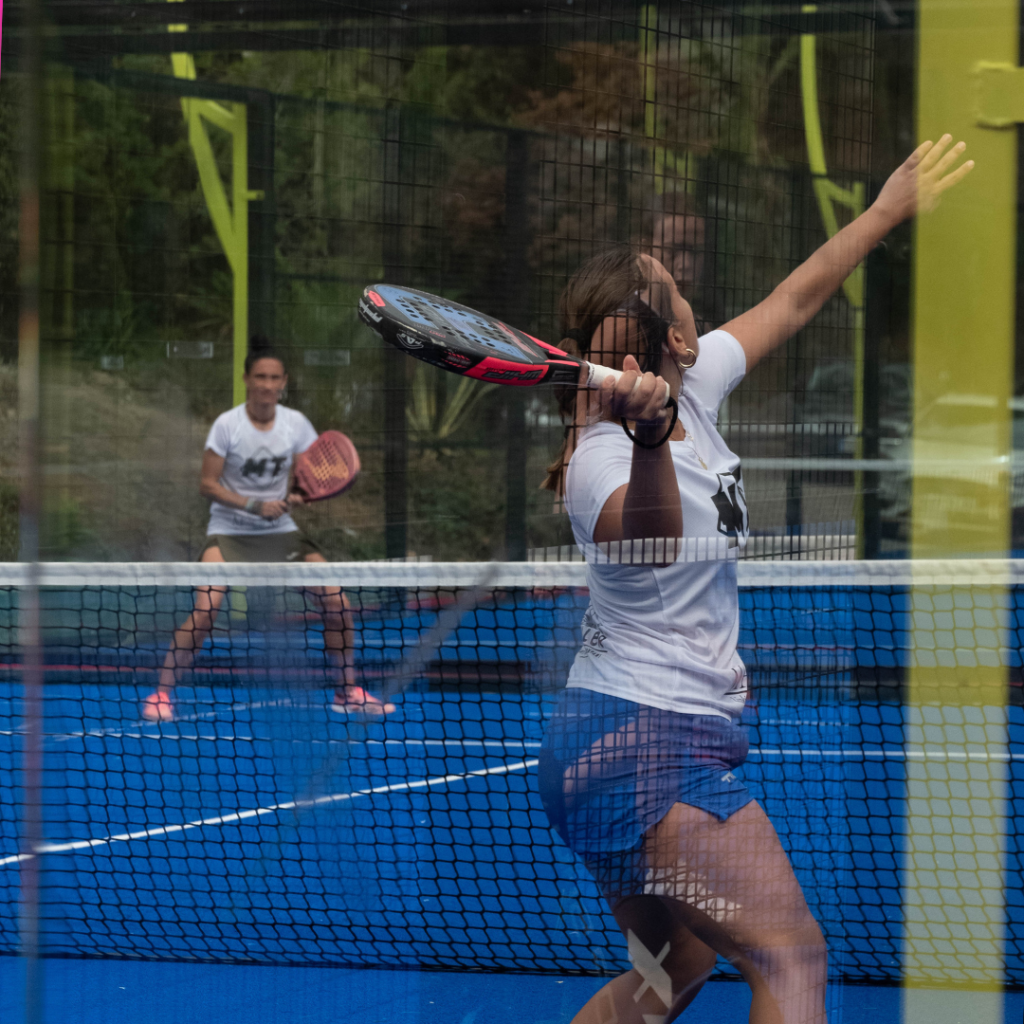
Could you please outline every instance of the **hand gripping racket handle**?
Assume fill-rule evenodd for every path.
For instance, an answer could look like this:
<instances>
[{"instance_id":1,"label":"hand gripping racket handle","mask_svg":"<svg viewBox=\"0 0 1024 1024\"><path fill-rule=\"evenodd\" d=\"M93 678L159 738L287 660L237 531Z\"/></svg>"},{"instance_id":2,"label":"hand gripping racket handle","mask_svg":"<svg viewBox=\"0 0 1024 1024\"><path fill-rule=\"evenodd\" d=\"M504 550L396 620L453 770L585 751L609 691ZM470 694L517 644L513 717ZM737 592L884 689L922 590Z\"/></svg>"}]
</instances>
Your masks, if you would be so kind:
<instances>
[{"instance_id":1,"label":"hand gripping racket handle","mask_svg":"<svg viewBox=\"0 0 1024 1024\"><path fill-rule=\"evenodd\" d=\"M600 389L604 381L610 378L616 382L622 377L623 372L615 369L585 361L584 364L587 368L586 387L592 389ZM665 381L665 392L662 407L667 407L672 398L670 386ZM633 390L640 385L639 377Z\"/></svg>"}]
</instances>

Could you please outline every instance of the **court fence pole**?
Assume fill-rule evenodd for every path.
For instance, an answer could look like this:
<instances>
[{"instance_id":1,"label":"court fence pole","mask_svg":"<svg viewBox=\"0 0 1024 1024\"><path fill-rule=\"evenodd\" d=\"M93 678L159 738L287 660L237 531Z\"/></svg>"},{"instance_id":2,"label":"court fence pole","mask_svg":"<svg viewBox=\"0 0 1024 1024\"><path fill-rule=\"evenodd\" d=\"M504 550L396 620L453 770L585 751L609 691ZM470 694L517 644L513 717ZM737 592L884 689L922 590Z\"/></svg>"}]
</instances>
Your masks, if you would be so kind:
<instances>
[{"instance_id":1,"label":"court fence pole","mask_svg":"<svg viewBox=\"0 0 1024 1024\"><path fill-rule=\"evenodd\" d=\"M509 131L506 136L505 237L506 255L504 312L509 324L526 325L529 307L529 256L530 228L528 196L530 167L529 158L529 139L525 132ZM527 510L528 506L527 462L528 445L525 389L509 388L507 398L505 559L512 561L522 561L527 558L528 536Z\"/></svg>"},{"instance_id":2,"label":"court fence pole","mask_svg":"<svg viewBox=\"0 0 1024 1024\"><path fill-rule=\"evenodd\" d=\"M19 223L18 412L20 457L19 559L30 564L28 584L19 596L19 640L22 652L22 795L20 851L20 951L25 961L25 1023L38 1024L42 1021L42 873L39 853L43 843L43 702L38 572L41 483L39 433L40 387L40 196L43 168L43 85L42 38L43 0L26 0L24 7L22 142Z\"/></svg>"},{"instance_id":3,"label":"court fence pole","mask_svg":"<svg viewBox=\"0 0 1024 1024\"><path fill-rule=\"evenodd\" d=\"M406 557L408 546L408 431L406 407L408 396L408 359L403 352L382 346L383 363L384 523L386 558L401 559ZM381 260L385 282L408 285L403 225L404 203L403 172L407 172L404 156L404 136L409 129L401 105L390 104L384 113L382 129L384 179L381 191L383 229Z\"/></svg>"}]
</instances>

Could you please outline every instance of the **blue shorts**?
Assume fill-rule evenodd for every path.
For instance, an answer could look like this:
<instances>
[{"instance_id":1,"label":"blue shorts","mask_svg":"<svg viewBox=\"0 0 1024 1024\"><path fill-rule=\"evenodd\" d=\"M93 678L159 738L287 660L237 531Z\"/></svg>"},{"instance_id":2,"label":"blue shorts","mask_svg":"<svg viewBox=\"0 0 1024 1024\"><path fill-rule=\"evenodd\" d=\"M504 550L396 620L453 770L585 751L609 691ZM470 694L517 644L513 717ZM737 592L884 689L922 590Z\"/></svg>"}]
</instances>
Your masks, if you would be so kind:
<instances>
[{"instance_id":1,"label":"blue shorts","mask_svg":"<svg viewBox=\"0 0 1024 1024\"><path fill-rule=\"evenodd\" d=\"M546 732L539 763L539 791L551 825L567 845L583 859L609 897L642 893L645 873L641 847L644 834L658 823L676 802L697 807L723 821L754 799L744 784L732 771L744 762L748 749L747 729L737 721L711 715L689 715L659 709L580 688L562 691Z\"/></svg>"}]
</instances>

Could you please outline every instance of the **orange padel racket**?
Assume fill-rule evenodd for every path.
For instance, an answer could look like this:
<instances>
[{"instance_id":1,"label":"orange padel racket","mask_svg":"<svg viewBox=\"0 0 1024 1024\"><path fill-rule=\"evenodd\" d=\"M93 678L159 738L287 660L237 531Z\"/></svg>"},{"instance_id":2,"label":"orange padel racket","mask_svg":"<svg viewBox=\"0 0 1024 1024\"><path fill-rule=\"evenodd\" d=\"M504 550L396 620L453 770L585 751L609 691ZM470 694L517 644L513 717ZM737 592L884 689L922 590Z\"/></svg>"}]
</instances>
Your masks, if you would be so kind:
<instances>
[{"instance_id":1,"label":"orange padel racket","mask_svg":"<svg viewBox=\"0 0 1024 1024\"><path fill-rule=\"evenodd\" d=\"M344 492L355 482L361 467L358 453L351 440L339 431L324 431L307 450L296 457L294 467L295 485L308 502L328 499Z\"/></svg>"}]
</instances>

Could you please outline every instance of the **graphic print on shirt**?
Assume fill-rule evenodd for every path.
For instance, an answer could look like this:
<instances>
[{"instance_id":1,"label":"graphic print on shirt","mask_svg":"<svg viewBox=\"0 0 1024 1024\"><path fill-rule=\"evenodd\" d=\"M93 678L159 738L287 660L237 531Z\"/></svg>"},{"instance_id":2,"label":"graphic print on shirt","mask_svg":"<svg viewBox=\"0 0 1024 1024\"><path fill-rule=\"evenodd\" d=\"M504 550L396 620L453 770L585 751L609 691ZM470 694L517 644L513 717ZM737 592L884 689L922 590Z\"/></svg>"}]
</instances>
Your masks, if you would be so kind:
<instances>
[{"instance_id":1,"label":"graphic print on shirt","mask_svg":"<svg viewBox=\"0 0 1024 1024\"><path fill-rule=\"evenodd\" d=\"M269 480L273 481L282 471L288 460L288 455L275 455L263 446L252 455L246 458L241 470L242 476L246 478L255 478L261 482L265 474L269 472Z\"/></svg>"},{"instance_id":2,"label":"graphic print on shirt","mask_svg":"<svg viewBox=\"0 0 1024 1024\"><path fill-rule=\"evenodd\" d=\"M726 691L724 696L729 697L742 696L744 703L749 692L748 679L745 666L741 663L732 668L734 679L732 688Z\"/></svg>"},{"instance_id":3,"label":"graphic print on shirt","mask_svg":"<svg viewBox=\"0 0 1024 1024\"><path fill-rule=\"evenodd\" d=\"M607 636L600 624L592 607L588 607L583 617L581 624L583 640L580 652L580 657L599 657L607 652L604 643Z\"/></svg>"},{"instance_id":4,"label":"graphic print on shirt","mask_svg":"<svg viewBox=\"0 0 1024 1024\"><path fill-rule=\"evenodd\" d=\"M738 538L745 535L747 527L747 513L745 497L741 480L741 470L738 466L735 473L716 474L719 484L719 491L711 498L718 511L718 532L727 536L734 542Z\"/></svg>"}]
</instances>

